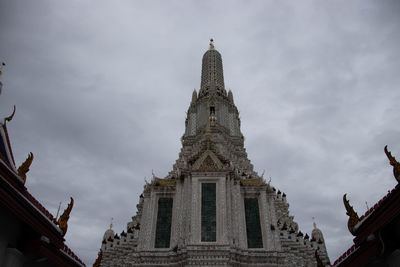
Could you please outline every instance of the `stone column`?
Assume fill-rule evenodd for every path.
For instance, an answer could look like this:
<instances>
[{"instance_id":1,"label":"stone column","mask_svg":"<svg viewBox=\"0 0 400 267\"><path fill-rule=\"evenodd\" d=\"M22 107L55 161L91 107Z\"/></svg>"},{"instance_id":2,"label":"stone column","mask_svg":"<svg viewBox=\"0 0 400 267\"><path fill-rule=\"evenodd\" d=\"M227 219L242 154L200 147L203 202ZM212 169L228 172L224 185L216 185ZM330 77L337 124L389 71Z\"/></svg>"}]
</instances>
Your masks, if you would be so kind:
<instances>
[{"instance_id":1,"label":"stone column","mask_svg":"<svg viewBox=\"0 0 400 267\"><path fill-rule=\"evenodd\" d=\"M228 233L227 212L227 208L226 201L227 203L226 194L227 186L226 177L218 177L217 184L218 191L217 192L217 212L216 216L220 218L219 226L218 224L217 227L217 236L219 236L219 242L222 244L228 244Z\"/></svg>"},{"instance_id":2,"label":"stone column","mask_svg":"<svg viewBox=\"0 0 400 267\"><path fill-rule=\"evenodd\" d=\"M265 189L264 189L259 192L260 193L259 198L259 204L260 220L260 224L262 232L263 242L263 248L269 250L273 247L273 244L271 236L271 231L270 227L271 223L270 210L268 204L267 206L267 201Z\"/></svg>"},{"instance_id":3,"label":"stone column","mask_svg":"<svg viewBox=\"0 0 400 267\"><path fill-rule=\"evenodd\" d=\"M239 236L240 246L242 249L246 249L248 248L247 239L246 227L245 214L244 199L241 189L242 191L239 180L237 185L239 194L238 195L238 207L237 205L239 217L238 219L239 229Z\"/></svg>"},{"instance_id":4,"label":"stone column","mask_svg":"<svg viewBox=\"0 0 400 267\"><path fill-rule=\"evenodd\" d=\"M190 244L194 244L200 242L201 237L200 220L200 212L201 204L200 206L201 197L198 195L200 194L199 189L199 178L197 177L192 177L191 192L192 192L191 201L191 215L190 236Z\"/></svg>"},{"instance_id":5,"label":"stone column","mask_svg":"<svg viewBox=\"0 0 400 267\"><path fill-rule=\"evenodd\" d=\"M182 189L182 185L180 181L176 181L175 193L173 197L173 206L171 222L171 242L170 247L173 248L179 245L179 241L181 240L182 228L183 230L182 223L183 211L182 206L183 202Z\"/></svg>"},{"instance_id":6,"label":"stone column","mask_svg":"<svg viewBox=\"0 0 400 267\"><path fill-rule=\"evenodd\" d=\"M140 224L140 229L138 239L138 247L140 250L144 250L148 249L148 244L151 240L151 231L150 233L151 228L150 224L152 223L152 214L153 212L151 202L152 201L151 197L149 193L145 193L144 200L142 212L142 216Z\"/></svg>"}]
</instances>

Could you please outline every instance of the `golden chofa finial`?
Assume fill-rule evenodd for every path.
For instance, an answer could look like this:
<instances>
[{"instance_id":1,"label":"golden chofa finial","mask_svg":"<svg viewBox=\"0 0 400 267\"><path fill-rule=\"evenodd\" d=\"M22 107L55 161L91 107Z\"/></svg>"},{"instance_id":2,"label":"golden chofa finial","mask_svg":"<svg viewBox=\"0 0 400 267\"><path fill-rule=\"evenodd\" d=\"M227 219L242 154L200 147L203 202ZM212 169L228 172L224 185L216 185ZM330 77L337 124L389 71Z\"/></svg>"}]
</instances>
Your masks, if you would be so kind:
<instances>
[{"instance_id":1,"label":"golden chofa finial","mask_svg":"<svg viewBox=\"0 0 400 267\"><path fill-rule=\"evenodd\" d=\"M27 158L20 166L17 170L18 175L23 179L23 182L25 185L26 181L26 174L29 170L31 164L34 158L33 154L34 153L30 152Z\"/></svg>"},{"instance_id":2,"label":"golden chofa finial","mask_svg":"<svg viewBox=\"0 0 400 267\"><path fill-rule=\"evenodd\" d=\"M65 236L66 233L68 228L68 222L70 215L70 213L73 207L74 203L74 200L71 196L70 200L71 200L67 207L64 211L63 213L58 220L57 223L62 231L62 236Z\"/></svg>"},{"instance_id":3,"label":"golden chofa finial","mask_svg":"<svg viewBox=\"0 0 400 267\"><path fill-rule=\"evenodd\" d=\"M354 228L358 223L360 220L357 213L355 212L353 208L350 204L346 197L347 194L345 194L344 193L343 198L344 205L346 209L346 213L349 217L348 222L348 229L352 235L353 234L355 237L355 232Z\"/></svg>"},{"instance_id":4,"label":"golden chofa finial","mask_svg":"<svg viewBox=\"0 0 400 267\"><path fill-rule=\"evenodd\" d=\"M209 49L212 50L215 48L214 45L214 41L211 37L210 42Z\"/></svg>"},{"instance_id":5,"label":"golden chofa finial","mask_svg":"<svg viewBox=\"0 0 400 267\"><path fill-rule=\"evenodd\" d=\"M395 178L399 183L400 181L400 163L392 156L391 152L387 150L387 144L384 148L385 153L387 156L389 160L391 166L392 164L393 168L393 174Z\"/></svg>"}]
</instances>

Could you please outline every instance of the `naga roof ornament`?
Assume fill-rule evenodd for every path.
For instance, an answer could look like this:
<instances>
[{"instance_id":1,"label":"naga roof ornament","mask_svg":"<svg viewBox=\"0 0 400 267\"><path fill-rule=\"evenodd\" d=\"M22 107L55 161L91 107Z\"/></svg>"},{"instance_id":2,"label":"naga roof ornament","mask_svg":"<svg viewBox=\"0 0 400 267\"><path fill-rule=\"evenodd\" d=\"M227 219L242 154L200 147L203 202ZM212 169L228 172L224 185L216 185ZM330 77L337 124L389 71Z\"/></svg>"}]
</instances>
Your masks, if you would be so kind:
<instances>
[{"instance_id":1,"label":"naga roof ornament","mask_svg":"<svg viewBox=\"0 0 400 267\"><path fill-rule=\"evenodd\" d=\"M10 122L13 118L15 114L16 110L16 106L14 105L12 114L9 116L5 118L5 122L6 121Z\"/></svg>"},{"instance_id":2,"label":"naga roof ornament","mask_svg":"<svg viewBox=\"0 0 400 267\"><path fill-rule=\"evenodd\" d=\"M60 229L61 229L63 233L62 235L65 236L66 233L68 228L68 222L70 215L70 213L73 207L74 203L74 200L71 196L70 200L71 200L67 207L64 211L63 213L58 220L57 223L58 224Z\"/></svg>"},{"instance_id":3,"label":"naga roof ornament","mask_svg":"<svg viewBox=\"0 0 400 267\"><path fill-rule=\"evenodd\" d=\"M384 148L385 153L387 156L389 160L391 166L393 166L393 174L398 183L399 181L400 183L400 163L392 156L391 152L387 150L387 144Z\"/></svg>"},{"instance_id":4,"label":"naga roof ornament","mask_svg":"<svg viewBox=\"0 0 400 267\"><path fill-rule=\"evenodd\" d=\"M343 199L344 205L346 209L346 213L349 217L348 224L348 228L351 234L355 236L355 230L354 228L360 220L358 215L350 204L346 197L347 194L344 194Z\"/></svg>"},{"instance_id":5,"label":"naga roof ornament","mask_svg":"<svg viewBox=\"0 0 400 267\"><path fill-rule=\"evenodd\" d=\"M29 169L32 162L34 158L34 156L32 152L31 151L28 155L27 159L21 164L17 170L18 175L23 179L24 185L26 182L26 173L29 172Z\"/></svg>"}]
</instances>

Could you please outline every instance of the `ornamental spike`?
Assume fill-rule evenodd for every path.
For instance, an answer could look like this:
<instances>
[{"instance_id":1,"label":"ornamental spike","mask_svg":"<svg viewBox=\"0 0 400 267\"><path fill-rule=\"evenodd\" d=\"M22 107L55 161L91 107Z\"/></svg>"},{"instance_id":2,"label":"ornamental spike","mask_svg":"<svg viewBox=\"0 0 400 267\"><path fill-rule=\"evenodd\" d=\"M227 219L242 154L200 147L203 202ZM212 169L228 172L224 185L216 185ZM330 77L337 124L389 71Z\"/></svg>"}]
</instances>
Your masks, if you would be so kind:
<instances>
[{"instance_id":1,"label":"ornamental spike","mask_svg":"<svg viewBox=\"0 0 400 267\"><path fill-rule=\"evenodd\" d=\"M400 183L400 163L392 156L391 152L387 150L387 145L384 147L384 151L388 158L391 166L393 166L393 174L398 183L399 181Z\"/></svg>"},{"instance_id":2,"label":"ornamental spike","mask_svg":"<svg viewBox=\"0 0 400 267\"><path fill-rule=\"evenodd\" d=\"M58 220L57 223L62 231L63 232L62 236L65 236L66 233L68 228L68 222L70 215L70 213L73 207L74 203L74 200L71 196L70 199L71 200L67 207L64 211L63 213Z\"/></svg>"},{"instance_id":3,"label":"ornamental spike","mask_svg":"<svg viewBox=\"0 0 400 267\"><path fill-rule=\"evenodd\" d=\"M12 114L9 116L5 118L5 122L6 121L10 122L13 118L15 114L16 110L16 106L14 105Z\"/></svg>"},{"instance_id":4,"label":"ornamental spike","mask_svg":"<svg viewBox=\"0 0 400 267\"><path fill-rule=\"evenodd\" d=\"M350 204L346 197L347 194L344 194L343 199L344 205L346 209L346 213L349 217L348 224L348 228L351 234L355 236L355 232L354 227L357 225L360 220L357 213L355 212L353 208Z\"/></svg>"},{"instance_id":5,"label":"ornamental spike","mask_svg":"<svg viewBox=\"0 0 400 267\"><path fill-rule=\"evenodd\" d=\"M17 172L19 176L23 179L23 182L25 185L26 181L26 173L29 172L29 169L32 162L34 158L34 156L32 152L31 151L28 155L27 159L18 167Z\"/></svg>"}]
</instances>

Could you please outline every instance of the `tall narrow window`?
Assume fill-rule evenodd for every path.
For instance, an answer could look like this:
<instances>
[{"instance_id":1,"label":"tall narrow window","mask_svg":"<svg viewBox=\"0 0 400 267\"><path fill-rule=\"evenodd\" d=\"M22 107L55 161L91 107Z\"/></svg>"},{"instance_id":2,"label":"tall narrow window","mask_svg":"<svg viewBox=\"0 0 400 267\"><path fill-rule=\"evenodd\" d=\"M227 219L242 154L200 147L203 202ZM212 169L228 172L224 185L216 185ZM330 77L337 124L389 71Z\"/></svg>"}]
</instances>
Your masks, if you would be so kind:
<instances>
[{"instance_id":1,"label":"tall narrow window","mask_svg":"<svg viewBox=\"0 0 400 267\"><path fill-rule=\"evenodd\" d=\"M247 238L248 248L262 248L263 246L262 235L261 231L259 211L258 200L257 198L247 198L243 201L245 201L245 210L246 226Z\"/></svg>"},{"instance_id":2,"label":"tall narrow window","mask_svg":"<svg viewBox=\"0 0 400 267\"><path fill-rule=\"evenodd\" d=\"M215 107L214 106L210 106L210 115L215 115Z\"/></svg>"},{"instance_id":3,"label":"tall narrow window","mask_svg":"<svg viewBox=\"0 0 400 267\"><path fill-rule=\"evenodd\" d=\"M202 183L201 206L201 242L216 242L216 183Z\"/></svg>"},{"instance_id":4,"label":"tall narrow window","mask_svg":"<svg viewBox=\"0 0 400 267\"><path fill-rule=\"evenodd\" d=\"M155 248L168 248L170 247L171 225L172 213L173 199L171 198L159 198L158 203L157 225L156 226Z\"/></svg>"}]
</instances>

